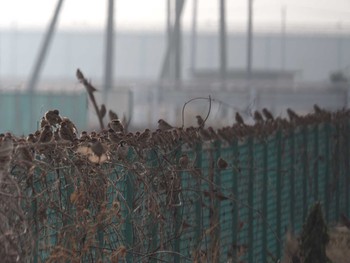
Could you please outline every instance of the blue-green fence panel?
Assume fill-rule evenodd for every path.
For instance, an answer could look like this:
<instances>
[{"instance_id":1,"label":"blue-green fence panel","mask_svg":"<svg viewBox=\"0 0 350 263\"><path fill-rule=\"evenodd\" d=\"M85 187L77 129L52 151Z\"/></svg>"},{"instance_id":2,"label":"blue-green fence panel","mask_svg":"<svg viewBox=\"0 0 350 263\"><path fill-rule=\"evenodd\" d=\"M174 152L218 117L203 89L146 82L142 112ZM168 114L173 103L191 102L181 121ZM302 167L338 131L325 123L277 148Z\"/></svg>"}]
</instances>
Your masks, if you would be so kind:
<instances>
[{"instance_id":1,"label":"blue-green fence panel","mask_svg":"<svg viewBox=\"0 0 350 263\"><path fill-rule=\"evenodd\" d=\"M31 94L26 92L4 92L0 92L0 121L1 125L0 129L0 133L9 131L17 135L25 135L32 133L38 129L40 119L44 116L45 112L51 109L59 109L60 115L69 117L75 124L79 130L87 128L87 98L85 93L59 93L37 92Z\"/></svg>"}]
</instances>

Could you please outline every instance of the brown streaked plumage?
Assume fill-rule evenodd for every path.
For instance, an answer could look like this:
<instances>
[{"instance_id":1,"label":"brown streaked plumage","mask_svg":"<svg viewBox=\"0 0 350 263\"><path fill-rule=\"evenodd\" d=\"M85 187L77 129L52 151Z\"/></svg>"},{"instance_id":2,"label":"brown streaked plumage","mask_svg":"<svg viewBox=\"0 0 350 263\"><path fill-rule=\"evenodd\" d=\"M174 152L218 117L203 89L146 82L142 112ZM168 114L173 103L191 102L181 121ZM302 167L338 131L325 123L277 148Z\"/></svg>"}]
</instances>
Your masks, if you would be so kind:
<instances>
[{"instance_id":1,"label":"brown streaked plumage","mask_svg":"<svg viewBox=\"0 0 350 263\"><path fill-rule=\"evenodd\" d=\"M236 122L240 125L244 125L245 124L243 119L239 113L237 111L235 117Z\"/></svg>"},{"instance_id":2,"label":"brown streaked plumage","mask_svg":"<svg viewBox=\"0 0 350 263\"><path fill-rule=\"evenodd\" d=\"M51 141L53 137L53 133L52 129L50 125L45 125L41 132L39 137L38 142L43 143L47 143L51 142Z\"/></svg>"},{"instance_id":3,"label":"brown streaked plumage","mask_svg":"<svg viewBox=\"0 0 350 263\"><path fill-rule=\"evenodd\" d=\"M108 127L112 129L116 132L119 132L124 133L124 127L119 119L115 119L111 120L108 124Z\"/></svg>"},{"instance_id":4,"label":"brown streaked plumage","mask_svg":"<svg viewBox=\"0 0 350 263\"><path fill-rule=\"evenodd\" d=\"M196 116L198 126L200 127L198 128L203 128L205 124L203 118L199 115Z\"/></svg>"},{"instance_id":5,"label":"brown streaked plumage","mask_svg":"<svg viewBox=\"0 0 350 263\"><path fill-rule=\"evenodd\" d=\"M49 124L54 126L55 125L60 124L60 123L62 120L59 114L59 111L57 110L50 110L46 112L44 116L45 119Z\"/></svg>"},{"instance_id":6,"label":"brown streaked plumage","mask_svg":"<svg viewBox=\"0 0 350 263\"><path fill-rule=\"evenodd\" d=\"M158 124L158 128L163 131L172 129L173 127L165 121L163 119L159 119Z\"/></svg>"},{"instance_id":7,"label":"brown streaked plumage","mask_svg":"<svg viewBox=\"0 0 350 263\"><path fill-rule=\"evenodd\" d=\"M273 121L274 119L274 118L270 111L268 111L265 107L264 109L263 107L262 112L265 117L267 121Z\"/></svg>"}]
</instances>

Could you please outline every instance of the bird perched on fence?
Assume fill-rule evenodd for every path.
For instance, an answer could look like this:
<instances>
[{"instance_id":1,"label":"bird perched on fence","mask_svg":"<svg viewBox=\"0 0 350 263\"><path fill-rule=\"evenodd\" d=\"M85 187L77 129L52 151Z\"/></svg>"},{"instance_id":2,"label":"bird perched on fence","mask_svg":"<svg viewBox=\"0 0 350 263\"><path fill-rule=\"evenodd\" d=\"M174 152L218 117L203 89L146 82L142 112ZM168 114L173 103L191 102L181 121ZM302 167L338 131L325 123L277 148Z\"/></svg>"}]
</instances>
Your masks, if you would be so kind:
<instances>
[{"instance_id":1,"label":"bird perched on fence","mask_svg":"<svg viewBox=\"0 0 350 263\"><path fill-rule=\"evenodd\" d=\"M38 141L38 142L43 143L47 143L51 142L53 137L53 133L52 129L50 125L45 125L43 129L41 130L40 135Z\"/></svg>"},{"instance_id":2,"label":"bird perched on fence","mask_svg":"<svg viewBox=\"0 0 350 263\"><path fill-rule=\"evenodd\" d=\"M62 120L59 114L59 112L56 108L55 110L51 110L47 111L44 115L45 120L51 125L54 126L58 124L60 124L60 123Z\"/></svg>"},{"instance_id":3,"label":"bird perched on fence","mask_svg":"<svg viewBox=\"0 0 350 263\"><path fill-rule=\"evenodd\" d=\"M63 140L69 141L74 142L72 141L76 138L76 134L74 132L73 127L69 126L67 122L66 121L62 121L59 130L59 137Z\"/></svg>"},{"instance_id":4,"label":"bird perched on fence","mask_svg":"<svg viewBox=\"0 0 350 263\"><path fill-rule=\"evenodd\" d=\"M292 110L293 109L287 108L287 113L289 118L291 122L297 121L299 118L299 116Z\"/></svg>"},{"instance_id":5,"label":"bird perched on fence","mask_svg":"<svg viewBox=\"0 0 350 263\"><path fill-rule=\"evenodd\" d=\"M4 171L8 169L10 163L12 158L13 148L14 150L14 144L12 136L9 134L7 134L3 136L0 142L0 171Z\"/></svg>"},{"instance_id":6,"label":"bird perched on fence","mask_svg":"<svg viewBox=\"0 0 350 263\"><path fill-rule=\"evenodd\" d=\"M119 132L124 133L124 127L122 123L119 119L115 119L111 120L108 124L108 127L114 130L115 132Z\"/></svg>"},{"instance_id":7,"label":"bird perched on fence","mask_svg":"<svg viewBox=\"0 0 350 263\"><path fill-rule=\"evenodd\" d=\"M217 161L217 167L221 170L223 170L227 168L228 166L228 164L226 160L225 160L221 157L219 157Z\"/></svg>"},{"instance_id":8,"label":"bird perched on fence","mask_svg":"<svg viewBox=\"0 0 350 263\"><path fill-rule=\"evenodd\" d=\"M119 119L118 115L113 111L111 110L110 109L108 113L110 121L115 119Z\"/></svg>"},{"instance_id":9,"label":"bird perched on fence","mask_svg":"<svg viewBox=\"0 0 350 263\"><path fill-rule=\"evenodd\" d=\"M316 104L314 104L313 107L316 114L321 114L325 111L323 110Z\"/></svg>"},{"instance_id":10,"label":"bird perched on fence","mask_svg":"<svg viewBox=\"0 0 350 263\"><path fill-rule=\"evenodd\" d=\"M263 107L262 112L265 117L267 121L273 121L274 119L274 118L271 112L265 108L264 109Z\"/></svg>"},{"instance_id":11,"label":"bird perched on fence","mask_svg":"<svg viewBox=\"0 0 350 263\"><path fill-rule=\"evenodd\" d=\"M106 153L107 151L107 147L100 142L97 138L92 138L91 142L90 143L90 147L92 154L89 154L88 158L90 162L100 164L105 162L108 158Z\"/></svg>"},{"instance_id":12,"label":"bird perched on fence","mask_svg":"<svg viewBox=\"0 0 350 263\"><path fill-rule=\"evenodd\" d=\"M255 122L261 124L259 123L263 123L263 121L264 121L262 116L260 112L256 110L254 113L254 116L253 117Z\"/></svg>"},{"instance_id":13,"label":"bird perched on fence","mask_svg":"<svg viewBox=\"0 0 350 263\"><path fill-rule=\"evenodd\" d=\"M163 119L159 119L158 124L158 128L163 131L172 129L173 127L165 121Z\"/></svg>"},{"instance_id":14,"label":"bird perched on fence","mask_svg":"<svg viewBox=\"0 0 350 263\"><path fill-rule=\"evenodd\" d=\"M236 122L240 125L245 125L244 121L240 114L237 112L236 113L235 118Z\"/></svg>"}]
</instances>

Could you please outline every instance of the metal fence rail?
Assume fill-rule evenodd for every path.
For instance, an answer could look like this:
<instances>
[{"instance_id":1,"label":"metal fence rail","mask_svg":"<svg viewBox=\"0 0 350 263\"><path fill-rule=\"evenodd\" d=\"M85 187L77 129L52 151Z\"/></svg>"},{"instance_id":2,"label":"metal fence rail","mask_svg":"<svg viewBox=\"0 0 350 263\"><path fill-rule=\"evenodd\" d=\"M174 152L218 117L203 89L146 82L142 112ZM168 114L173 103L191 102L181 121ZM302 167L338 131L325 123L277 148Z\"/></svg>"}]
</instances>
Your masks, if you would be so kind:
<instances>
[{"instance_id":1,"label":"metal fence rail","mask_svg":"<svg viewBox=\"0 0 350 263\"><path fill-rule=\"evenodd\" d=\"M120 153L122 145L109 146L110 157L107 163L96 165L76 153L74 148L56 149L59 160L46 157L37 164L33 176L20 179L20 172L12 171L19 180L30 202L23 205L29 211L34 241L34 262L64 260L90 262L160 262L233 262L237 258L251 262L263 262L272 261L282 257L285 231L289 228L296 232L300 231L310 205L319 200L323 205L326 221L336 222L342 212L349 217L349 117L344 113L325 120L321 118L304 124L285 127L270 125L255 126L247 136L233 137L230 143L223 140L202 141L194 140L192 146L179 140L170 147L154 144L141 148L129 147L126 159ZM219 163L220 158L227 162L227 168ZM184 157L188 158L188 162L183 163Z\"/></svg>"}]
</instances>

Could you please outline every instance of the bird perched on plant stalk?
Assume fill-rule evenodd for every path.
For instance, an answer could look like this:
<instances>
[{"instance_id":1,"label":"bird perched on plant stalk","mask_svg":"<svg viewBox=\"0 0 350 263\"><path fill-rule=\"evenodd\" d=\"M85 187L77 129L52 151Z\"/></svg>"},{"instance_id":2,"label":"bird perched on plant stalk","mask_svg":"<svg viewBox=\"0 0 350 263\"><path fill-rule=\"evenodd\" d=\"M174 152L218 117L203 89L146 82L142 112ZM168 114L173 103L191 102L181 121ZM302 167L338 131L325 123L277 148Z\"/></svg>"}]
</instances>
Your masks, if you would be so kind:
<instances>
[{"instance_id":1,"label":"bird perched on plant stalk","mask_svg":"<svg viewBox=\"0 0 350 263\"><path fill-rule=\"evenodd\" d=\"M198 128L203 128L205 124L204 120L203 119L200 115L197 115L196 117L198 126L200 127Z\"/></svg>"}]
</instances>

